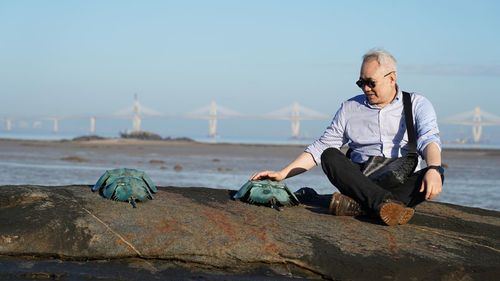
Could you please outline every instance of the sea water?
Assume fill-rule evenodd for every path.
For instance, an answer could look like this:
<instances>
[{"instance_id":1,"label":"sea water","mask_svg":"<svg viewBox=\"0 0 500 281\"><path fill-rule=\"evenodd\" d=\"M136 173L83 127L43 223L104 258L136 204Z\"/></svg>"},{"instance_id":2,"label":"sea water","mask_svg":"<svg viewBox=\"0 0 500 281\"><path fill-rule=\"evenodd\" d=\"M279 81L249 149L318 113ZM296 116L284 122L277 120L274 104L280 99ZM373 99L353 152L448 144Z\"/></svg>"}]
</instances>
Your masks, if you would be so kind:
<instances>
[{"instance_id":1,"label":"sea water","mask_svg":"<svg viewBox=\"0 0 500 281\"><path fill-rule=\"evenodd\" d=\"M240 156L236 153L229 153L222 156L213 154L186 154L181 157L175 155L135 154L118 154L109 159L93 151L77 152L76 156L96 160L91 162L69 162L60 159L74 153L57 151L61 155L48 155L45 151L37 149L18 151L6 151L0 147L0 185L18 185L22 184L43 185L72 185L76 184L93 185L106 169L132 167L146 172L158 186L179 186L183 187L198 186L235 190L242 186L254 172L269 169L280 169L291 161L294 157L270 157L264 158L252 155ZM443 158L443 162L447 165L445 181L442 194L435 199L437 201L500 211L500 157L487 157L488 151L497 151L500 147L496 146L470 146L462 145L460 148L467 153L460 157ZM315 167L306 173L286 180L287 185L294 191L302 187L311 187L321 194L330 194L336 191L319 167ZM300 146L308 145L312 140L267 139L232 139L228 138L208 139L199 138L197 141L257 144L290 144L299 145L298 154L301 150ZM23 139L36 139L53 140L58 138L47 136L25 135ZM163 168L159 165L152 165L147 161L159 158L167 163ZM183 167L182 171L175 170L173 165L179 165ZM70 139L74 137L69 135L63 139ZM0 134L0 138L6 138L5 134ZM484 149L477 153L477 148ZM20 138L19 134L13 137Z\"/></svg>"}]
</instances>

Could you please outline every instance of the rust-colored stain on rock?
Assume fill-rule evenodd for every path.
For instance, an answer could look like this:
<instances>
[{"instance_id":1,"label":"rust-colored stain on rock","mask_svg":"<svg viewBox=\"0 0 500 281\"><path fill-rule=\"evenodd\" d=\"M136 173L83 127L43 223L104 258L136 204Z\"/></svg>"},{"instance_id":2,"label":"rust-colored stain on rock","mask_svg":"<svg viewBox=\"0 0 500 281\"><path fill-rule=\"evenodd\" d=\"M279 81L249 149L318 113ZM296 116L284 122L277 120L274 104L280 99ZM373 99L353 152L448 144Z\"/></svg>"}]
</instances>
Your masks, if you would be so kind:
<instances>
[{"instance_id":1,"label":"rust-colored stain on rock","mask_svg":"<svg viewBox=\"0 0 500 281\"><path fill-rule=\"evenodd\" d=\"M472 280L485 280L500 273L498 262L500 258L500 214L496 212L437 203L424 203L418 206L416 215L407 225L388 227L371 218L337 217L329 215L326 207L312 203L283 209L279 212L267 207L252 205L232 200L230 191L218 189L162 187L154 200L138 203L135 210L129 203L107 200L90 191L90 186L47 187L41 186L1 186L0 194L0 254L14 256L57 257L70 260L139 258L149 261L172 262L171 266L186 265L198 270L215 269L220 272L244 272L261 265L280 275L288 276L292 273L309 278L341 280L393 279L408 280L416 276L420 279L441 279L459 275Z\"/></svg>"}]
</instances>

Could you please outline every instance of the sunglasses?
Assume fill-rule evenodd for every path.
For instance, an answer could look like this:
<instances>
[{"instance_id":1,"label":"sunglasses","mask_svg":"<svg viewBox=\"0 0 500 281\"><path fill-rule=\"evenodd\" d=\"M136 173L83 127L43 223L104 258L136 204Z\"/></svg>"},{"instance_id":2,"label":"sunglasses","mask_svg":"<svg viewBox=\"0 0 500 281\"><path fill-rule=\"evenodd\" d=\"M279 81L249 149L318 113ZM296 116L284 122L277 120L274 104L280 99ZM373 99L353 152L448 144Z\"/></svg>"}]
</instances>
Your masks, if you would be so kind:
<instances>
[{"instance_id":1,"label":"sunglasses","mask_svg":"<svg viewBox=\"0 0 500 281\"><path fill-rule=\"evenodd\" d=\"M374 80L370 78L366 79L364 79L360 78L356 83L357 86L362 89L366 86L373 89L376 85ZM392 71L382 76L385 77L396 71Z\"/></svg>"}]
</instances>

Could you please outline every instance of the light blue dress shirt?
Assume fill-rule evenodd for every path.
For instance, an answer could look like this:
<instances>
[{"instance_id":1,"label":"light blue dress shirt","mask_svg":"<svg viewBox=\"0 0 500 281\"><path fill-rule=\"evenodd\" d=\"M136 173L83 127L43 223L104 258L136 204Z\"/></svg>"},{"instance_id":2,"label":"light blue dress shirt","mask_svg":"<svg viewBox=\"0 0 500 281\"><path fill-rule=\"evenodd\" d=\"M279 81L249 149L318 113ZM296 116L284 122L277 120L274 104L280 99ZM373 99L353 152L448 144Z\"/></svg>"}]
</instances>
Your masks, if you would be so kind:
<instances>
[{"instance_id":1,"label":"light blue dress shirt","mask_svg":"<svg viewBox=\"0 0 500 281\"><path fill-rule=\"evenodd\" d=\"M391 158L401 157L407 154L408 144L408 136L405 123L402 92L399 88L395 99L389 104L382 108L376 105L369 104L364 94L352 98L344 102L335 115L330 125L325 131L322 136L304 150L311 154L319 166L321 162L321 155L325 149L332 147L338 149L346 144L352 149L351 158L353 162L360 163L367 161L370 156L381 156ZM429 143L434 142L441 148L441 144L435 111L430 101L421 95L414 93L410 93L412 102L413 117L417 136L417 150L420 160L416 170L421 169L423 150Z\"/></svg>"}]
</instances>

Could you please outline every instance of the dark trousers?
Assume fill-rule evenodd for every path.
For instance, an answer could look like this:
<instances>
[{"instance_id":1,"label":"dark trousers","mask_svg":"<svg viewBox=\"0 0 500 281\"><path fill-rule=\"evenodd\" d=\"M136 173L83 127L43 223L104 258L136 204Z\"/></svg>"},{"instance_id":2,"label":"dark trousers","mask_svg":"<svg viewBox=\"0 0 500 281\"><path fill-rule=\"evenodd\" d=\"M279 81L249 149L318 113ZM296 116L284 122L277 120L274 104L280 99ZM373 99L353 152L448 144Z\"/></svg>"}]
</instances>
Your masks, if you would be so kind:
<instances>
[{"instance_id":1,"label":"dark trousers","mask_svg":"<svg viewBox=\"0 0 500 281\"><path fill-rule=\"evenodd\" d=\"M426 169L416 172L402 185L390 186L379 186L367 177L361 172L362 164L354 163L339 150L334 148L327 148L321 156L321 161L323 170L333 185L342 193L352 198L361 204L364 208L369 210L378 211L381 204L385 199L394 199L400 201L410 207L413 207L425 200L425 192L419 192Z\"/></svg>"}]
</instances>

